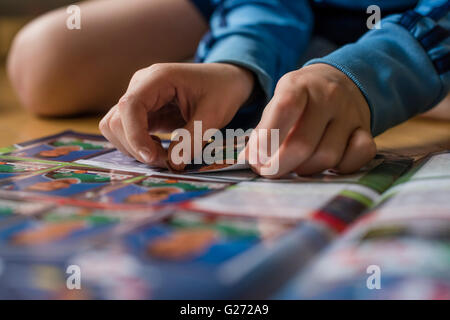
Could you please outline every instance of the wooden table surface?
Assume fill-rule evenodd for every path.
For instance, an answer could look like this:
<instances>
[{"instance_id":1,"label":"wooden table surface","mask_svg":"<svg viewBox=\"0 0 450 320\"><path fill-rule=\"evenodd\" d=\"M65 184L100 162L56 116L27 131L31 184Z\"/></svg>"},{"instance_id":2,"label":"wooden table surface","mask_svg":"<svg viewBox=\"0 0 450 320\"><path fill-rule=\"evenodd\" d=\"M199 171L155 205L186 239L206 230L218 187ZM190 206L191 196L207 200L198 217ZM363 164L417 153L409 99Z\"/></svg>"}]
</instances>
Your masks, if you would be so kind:
<instances>
[{"instance_id":1,"label":"wooden table surface","mask_svg":"<svg viewBox=\"0 0 450 320\"><path fill-rule=\"evenodd\" d=\"M24 111L17 100L6 78L3 62L0 68L0 147L4 147L12 144L29 140L69 129L89 133L99 133L98 123L102 116L94 117L87 117L64 119L44 119L35 117ZM450 149L450 121L443 121L427 119L418 117L389 130L375 139L379 150L386 150L408 155L445 149Z\"/></svg>"}]
</instances>

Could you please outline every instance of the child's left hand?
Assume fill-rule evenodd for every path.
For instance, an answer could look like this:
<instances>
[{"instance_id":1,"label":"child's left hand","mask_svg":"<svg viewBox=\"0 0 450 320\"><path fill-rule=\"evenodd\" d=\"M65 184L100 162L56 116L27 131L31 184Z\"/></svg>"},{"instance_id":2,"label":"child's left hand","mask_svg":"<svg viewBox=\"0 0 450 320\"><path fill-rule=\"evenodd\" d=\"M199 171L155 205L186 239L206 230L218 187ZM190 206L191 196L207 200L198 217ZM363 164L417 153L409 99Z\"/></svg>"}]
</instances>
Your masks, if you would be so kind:
<instances>
[{"instance_id":1,"label":"child's left hand","mask_svg":"<svg viewBox=\"0 0 450 320\"><path fill-rule=\"evenodd\" d=\"M150 137L149 133L170 132L182 127L189 132L191 150L187 155L191 159L195 156L194 139L202 139L206 129L220 129L227 125L252 93L254 82L254 74L245 68L225 63L163 63L150 66L135 73L125 94L100 122L99 126L102 133L115 147L125 154L133 157L143 163L164 167L168 162L171 168L182 171L187 163L175 163L171 151L173 147L182 142L184 138L172 142L169 148L169 156L160 143L155 141ZM195 122L200 121L202 125L200 136L196 135Z\"/></svg>"},{"instance_id":2,"label":"child's left hand","mask_svg":"<svg viewBox=\"0 0 450 320\"><path fill-rule=\"evenodd\" d=\"M325 64L315 64L287 74L279 81L273 98L265 109L261 120L256 129L279 129L280 145L278 151L273 154L266 163L250 164L257 173L262 174L262 167L274 168L273 161L279 160L279 169L277 174L266 176L270 178L280 177L292 171L302 175L309 175L331 169L341 173L350 173L356 171L369 162L376 155L376 146L370 132L370 109L363 95L357 86L343 73L337 69ZM250 139L244 152L245 158L249 161L249 151L256 150L260 153L266 150L257 149L259 136L255 133Z\"/></svg>"}]
</instances>

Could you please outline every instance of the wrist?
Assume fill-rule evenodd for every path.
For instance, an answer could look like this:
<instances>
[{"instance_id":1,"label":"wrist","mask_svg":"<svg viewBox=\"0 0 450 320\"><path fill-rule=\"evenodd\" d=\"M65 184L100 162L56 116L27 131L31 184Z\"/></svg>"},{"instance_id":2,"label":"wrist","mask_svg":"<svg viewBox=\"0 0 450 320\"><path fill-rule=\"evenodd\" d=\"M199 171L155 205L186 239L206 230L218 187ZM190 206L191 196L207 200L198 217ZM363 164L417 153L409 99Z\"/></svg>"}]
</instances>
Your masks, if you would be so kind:
<instances>
[{"instance_id":1,"label":"wrist","mask_svg":"<svg viewBox=\"0 0 450 320\"><path fill-rule=\"evenodd\" d=\"M242 104L248 100L253 90L255 83L255 77L253 73L247 68L232 64L224 64L230 73L230 82L233 86L233 89L239 100Z\"/></svg>"}]
</instances>

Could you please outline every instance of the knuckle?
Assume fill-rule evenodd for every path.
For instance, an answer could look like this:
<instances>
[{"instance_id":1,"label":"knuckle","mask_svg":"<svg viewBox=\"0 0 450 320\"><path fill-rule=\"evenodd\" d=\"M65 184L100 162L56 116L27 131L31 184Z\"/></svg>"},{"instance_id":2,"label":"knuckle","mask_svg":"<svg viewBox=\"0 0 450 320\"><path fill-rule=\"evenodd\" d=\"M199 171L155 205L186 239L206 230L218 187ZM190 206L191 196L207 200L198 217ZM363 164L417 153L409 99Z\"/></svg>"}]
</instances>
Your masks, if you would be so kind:
<instances>
[{"instance_id":1,"label":"knuckle","mask_svg":"<svg viewBox=\"0 0 450 320\"><path fill-rule=\"evenodd\" d=\"M165 64L163 63L155 63L153 64L147 68L146 69L153 72L158 71L162 71L160 70L164 69Z\"/></svg>"},{"instance_id":2,"label":"knuckle","mask_svg":"<svg viewBox=\"0 0 450 320\"><path fill-rule=\"evenodd\" d=\"M279 112L286 112L292 108L295 108L298 102L297 96L294 93L290 92L292 93L287 93L285 94L281 97L277 106L277 108Z\"/></svg>"},{"instance_id":3,"label":"knuckle","mask_svg":"<svg viewBox=\"0 0 450 320\"><path fill-rule=\"evenodd\" d=\"M318 166L319 164L323 169L328 169L332 168L337 165L339 161L338 154L332 151L318 151L315 157L316 158L315 160Z\"/></svg>"},{"instance_id":4,"label":"knuckle","mask_svg":"<svg viewBox=\"0 0 450 320\"><path fill-rule=\"evenodd\" d=\"M128 107L130 103L129 99L127 98L121 98L117 105L117 112L123 114L124 112Z\"/></svg>"},{"instance_id":5,"label":"knuckle","mask_svg":"<svg viewBox=\"0 0 450 320\"><path fill-rule=\"evenodd\" d=\"M338 82L334 81L329 81L325 84L324 89L324 91L323 91L327 100L334 100L341 90L341 86Z\"/></svg>"},{"instance_id":6,"label":"knuckle","mask_svg":"<svg viewBox=\"0 0 450 320\"><path fill-rule=\"evenodd\" d=\"M303 79L294 71L286 74L280 79L276 86L276 92L279 93L282 91L284 92L287 90L292 91L301 89L304 83Z\"/></svg>"},{"instance_id":7,"label":"knuckle","mask_svg":"<svg viewBox=\"0 0 450 320\"><path fill-rule=\"evenodd\" d=\"M282 85L290 85L295 82L296 82L297 78L297 75L295 71L291 72L290 72L282 76L283 77L279 80L279 84Z\"/></svg>"},{"instance_id":8,"label":"knuckle","mask_svg":"<svg viewBox=\"0 0 450 320\"><path fill-rule=\"evenodd\" d=\"M131 83L133 84L137 84L143 81L147 78L148 78L150 74L153 76L164 77L170 70L167 63L155 63L148 67L137 70L133 75L131 79Z\"/></svg>"},{"instance_id":9,"label":"knuckle","mask_svg":"<svg viewBox=\"0 0 450 320\"><path fill-rule=\"evenodd\" d=\"M131 79L131 81L137 81L139 80L144 76L145 72L146 69L140 69L136 71L135 71Z\"/></svg>"},{"instance_id":10,"label":"knuckle","mask_svg":"<svg viewBox=\"0 0 450 320\"><path fill-rule=\"evenodd\" d=\"M140 102L139 101L138 97L134 94L126 94L122 97L121 97L117 105L117 110L119 114L124 112L125 111L131 106L136 104L136 102Z\"/></svg>"},{"instance_id":11,"label":"knuckle","mask_svg":"<svg viewBox=\"0 0 450 320\"><path fill-rule=\"evenodd\" d=\"M368 155L373 156L376 154L376 145L374 141L371 137L369 133L365 132L358 137L358 139L354 139L354 147L359 151L363 152L363 153Z\"/></svg>"},{"instance_id":12,"label":"knuckle","mask_svg":"<svg viewBox=\"0 0 450 320\"><path fill-rule=\"evenodd\" d=\"M167 63L157 63L153 64L149 67L145 69L144 70L150 73L158 75L159 77L163 77L169 73L170 69Z\"/></svg>"},{"instance_id":13,"label":"knuckle","mask_svg":"<svg viewBox=\"0 0 450 320\"><path fill-rule=\"evenodd\" d=\"M113 116L109 122L109 127L113 132L119 130L121 127L121 121L120 117L116 116Z\"/></svg>"},{"instance_id":14,"label":"knuckle","mask_svg":"<svg viewBox=\"0 0 450 320\"><path fill-rule=\"evenodd\" d=\"M117 108L120 112L120 109L123 109L125 105L129 104L132 100L132 96L128 94L124 94L119 100L117 104Z\"/></svg>"},{"instance_id":15,"label":"knuckle","mask_svg":"<svg viewBox=\"0 0 450 320\"><path fill-rule=\"evenodd\" d=\"M108 120L106 118L103 118L99 123L99 129L103 134L107 132L106 131L109 129Z\"/></svg>"}]
</instances>

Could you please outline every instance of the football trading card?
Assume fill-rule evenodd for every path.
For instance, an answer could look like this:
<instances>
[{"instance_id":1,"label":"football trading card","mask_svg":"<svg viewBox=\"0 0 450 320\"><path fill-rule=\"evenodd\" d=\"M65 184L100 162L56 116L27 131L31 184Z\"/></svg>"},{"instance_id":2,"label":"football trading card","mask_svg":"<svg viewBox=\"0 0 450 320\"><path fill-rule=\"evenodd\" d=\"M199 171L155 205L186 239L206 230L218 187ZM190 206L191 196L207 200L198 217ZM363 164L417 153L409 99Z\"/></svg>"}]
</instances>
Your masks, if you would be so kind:
<instances>
[{"instance_id":1,"label":"football trading card","mask_svg":"<svg viewBox=\"0 0 450 320\"><path fill-rule=\"evenodd\" d=\"M100 167L115 170L122 170L144 174L148 174L152 175L156 173L162 175L175 178L186 177L186 172L172 173L165 169L145 164L125 155L117 150L107 153L88 159L77 160L76 163L92 166ZM250 170L237 170L233 171L214 171L202 172L202 174L197 174L195 178L200 180L211 181L223 180L232 182L247 181L255 178L257 175Z\"/></svg>"},{"instance_id":2,"label":"football trading card","mask_svg":"<svg viewBox=\"0 0 450 320\"><path fill-rule=\"evenodd\" d=\"M108 141L101 136L82 134L71 131L67 131L53 136L51 136L17 145L22 147L6 155L24 158L31 158L65 162L69 162L89 157L110 151L113 147Z\"/></svg>"},{"instance_id":3,"label":"football trading card","mask_svg":"<svg viewBox=\"0 0 450 320\"><path fill-rule=\"evenodd\" d=\"M76 163L93 166L105 168L115 170L122 170L141 173L146 174L151 174L157 172L164 171L164 169L139 162L133 158L129 157L118 150L113 150L113 151L96 156L89 159L85 159L77 160Z\"/></svg>"},{"instance_id":4,"label":"football trading card","mask_svg":"<svg viewBox=\"0 0 450 320\"><path fill-rule=\"evenodd\" d=\"M342 243L335 245L311 265L303 274L301 283L295 282L297 286L301 285L303 293L310 297L330 289L343 282L350 280L367 279L368 266L375 266L382 270L382 281L391 276L407 276L415 278L423 276L430 276L434 278L449 279L449 261L448 244L441 242L431 242L413 238L391 238L387 237L383 239L371 239L360 244L352 243ZM366 288L364 281L365 291L371 291Z\"/></svg>"},{"instance_id":5,"label":"football trading card","mask_svg":"<svg viewBox=\"0 0 450 320\"><path fill-rule=\"evenodd\" d=\"M102 203L117 204L131 206L151 206L178 203L208 194L214 191L223 189L230 185L230 183L218 182L209 182L186 178L171 178L153 175L116 188L104 189L99 193L100 195L97 200Z\"/></svg>"},{"instance_id":6,"label":"football trading card","mask_svg":"<svg viewBox=\"0 0 450 320\"><path fill-rule=\"evenodd\" d=\"M15 144L16 149L17 148L22 148L37 144L43 142L48 141L52 141L65 136L75 137L81 139L89 139L93 140L106 141L106 139L101 135L93 134L89 134L78 132L71 130L67 130L56 134L39 138L32 140Z\"/></svg>"},{"instance_id":7,"label":"football trading card","mask_svg":"<svg viewBox=\"0 0 450 320\"><path fill-rule=\"evenodd\" d=\"M280 277L271 278L266 276L272 272L286 272L289 267L295 268L295 264L303 253L299 245L306 243L309 251L309 241L303 241L294 224L267 219L232 217L206 214L193 211L180 210L158 222L144 225L123 236L120 242L122 248L153 269L158 276L158 287L154 294L157 299L179 299L185 296L197 299L225 299L229 297L238 297L245 293L259 297L266 296L268 287L278 284ZM266 290L265 294L260 289Z\"/></svg>"},{"instance_id":8,"label":"football trading card","mask_svg":"<svg viewBox=\"0 0 450 320\"><path fill-rule=\"evenodd\" d=\"M3 158L0 157L0 180L21 176L39 173L42 171L50 169L55 167L55 164L41 163L34 161L15 160L11 159Z\"/></svg>"},{"instance_id":9,"label":"football trading card","mask_svg":"<svg viewBox=\"0 0 450 320\"><path fill-rule=\"evenodd\" d=\"M229 170L217 171L211 171L195 174L195 178L222 180L234 182L247 181L251 181L258 177L258 175L249 169L234 169L229 166Z\"/></svg>"},{"instance_id":10,"label":"football trading card","mask_svg":"<svg viewBox=\"0 0 450 320\"><path fill-rule=\"evenodd\" d=\"M120 248L112 246L102 246L76 255L70 258L68 264L79 266L82 271L82 275L83 285L81 290L88 288L90 295L93 299L149 299L153 298L160 282L159 274L151 266L144 264L136 257Z\"/></svg>"},{"instance_id":11,"label":"football trading card","mask_svg":"<svg viewBox=\"0 0 450 320\"><path fill-rule=\"evenodd\" d=\"M100 229L111 226L119 220L110 217L97 215L89 215L83 216L75 213L71 216L62 216L52 212L51 215L45 216L39 219L28 219L16 224L12 224L7 226L3 225L0 232L0 243L20 247L26 246L26 247L43 245L58 242L63 242L67 240L78 238L89 233L97 233Z\"/></svg>"},{"instance_id":12,"label":"football trading card","mask_svg":"<svg viewBox=\"0 0 450 320\"><path fill-rule=\"evenodd\" d=\"M185 173L205 173L218 172L249 169L249 165L246 163L238 163L238 157L240 153L245 147L246 140L242 139L234 139L234 143L232 145L232 150L229 149L226 141L225 140L222 146L216 146L210 150L210 155L205 152L208 148L208 144L204 147L203 151L202 164L191 164L187 165L183 171ZM206 154L212 158L210 159L206 159Z\"/></svg>"},{"instance_id":13,"label":"football trading card","mask_svg":"<svg viewBox=\"0 0 450 320\"><path fill-rule=\"evenodd\" d=\"M42 174L15 180L1 187L0 189L20 192L26 194L35 194L43 196L71 197L109 185L134 178L139 175L128 172L116 171L94 168L71 167L69 166L56 169Z\"/></svg>"},{"instance_id":14,"label":"football trading card","mask_svg":"<svg viewBox=\"0 0 450 320\"><path fill-rule=\"evenodd\" d=\"M116 216L108 215L91 209L70 207L63 207L51 210L37 217L4 223L0 224L0 256L9 258L29 256L38 257L65 256L83 247L97 243L105 237L105 232L112 231L115 226L117 226L120 219Z\"/></svg>"},{"instance_id":15,"label":"football trading card","mask_svg":"<svg viewBox=\"0 0 450 320\"><path fill-rule=\"evenodd\" d=\"M63 300L95 299L100 297L95 296L83 281L80 289L70 289L67 284L67 280L73 274L66 271L72 271L69 266L62 258L61 261L26 261L7 261L3 263L2 277L0 277L0 299L10 300L11 299L38 300L48 299Z\"/></svg>"},{"instance_id":16,"label":"football trading card","mask_svg":"<svg viewBox=\"0 0 450 320\"><path fill-rule=\"evenodd\" d=\"M100 208L85 206L63 205L65 206L58 206L47 210L42 214L38 215L37 219L48 222L69 221L81 221L81 220L97 224L128 223L128 222L132 223L145 221L149 221L152 219L156 219L166 213L159 211L157 212L149 209L143 210L104 210Z\"/></svg>"},{"instance_id":17,"label":"football trading card","mask_svg":"<svg viewBox=\"0 0 450 320\"><path fill-rule=\"evenodd\" d=\"M47 222L56 222L83 221L98 225L102 224L106 224L117 223L123 219L125 215L116 214L112 213L108 213L104 211L91 208L84 207L66 206L59 206L47 211L43 214L39 216L39 220Z\"/></svg>"},{"instance_id":18,"label":"football trading card","mask_svg":"<svg viewBox=\"0 0 450 320\"><path fill-rule=\"evenodd\" d=\"M249 170L247 165L226 165L221 169L217 171L219 165L216 165L216 170L212 170L213 165L209 166L205 164L196 166L197 170L189 170L181 172L175 172L169 173L167 169L147 165L125 155L117 150L113 150L113 151L87 159L76 160L76 163L104 168L148 174L160 173L166 175L174 177L182 177L186 174L193 174L198 173L196 179L209 180L244 181L254 179L257 175L250 170ZM163 146L167 146L169 141L163 141ZM190 167L194 167L192 164Z\"/></svg>"},{"instance_id":19,"label":"football trading card","mask_svg":"<svg viewBox=\"0 0 450 320\"><path fill-rule=\"evenodd\" d=\"M248 165L234 164L209 164L204 163L199 165L190 164L185 171L180 172L171 170L171 172L165 169L141 163L133 158L127 156L117 150L112 151L92 157L88 159L81 159L76 161L76 163L93 166L117 170L122 170L146 174L152 174L159 173L166 176L175 177L183 177L187 174L198 174L195 178L207 181L223 180L232 182L247 181L255 178L257 175L250 170ZM242 144L238 146L235 145L236 150L228 156L236 162L238 154L244 145ZM167 149L170 143L169 139L161 141L163 148ZM226 162L227 153L224 146L219 148L224 155L224 162Z\"/></svg>"},{"instance_id":20,"label":"football trading card","mask_svg":"<svg viewBox=\"0 0 450 320\"><path fill-rule=\"evenodd\" d=\"M149 173L159 172L164 169L157 167L148 165L140 162L135 159L124 154L118 150L112 150L110 152L96 156L94 156L88 159L83 159L76 161L78 163L112 169L128 170L132 172ZM167 149L171 141L166 140L162 140L161 143L163 148ZM153 135L153 139L157 139Z\"/></svg>"},{"instance_id":21,"label":"football trading card","mask_svg":"<svg viewBox=\"0 0 450 320\"><path fill-rule=\"evenodd\" d=\"M178 265L201 264L208 266L218 265L264 242L271 242L289 230L289 225L278 224L268 221L252 219L233 218L186 211L180 211L161 222L138 229L125 237L125 243L144 260L166 264L174 262Z\"/></svg>"},{"instance_id":22,"label":"football trading card","mask_svg":"<svg viewBox=\"0 0 450 320\"><path fill-rule=\"evenodd\" d=\"M22 217L33 216L46 210L52 207L50 204L38 202L30 201L18 198L16 199L0 196L0 221L1 221L7 218L16 217Z\"/></svg>"},{"instance_id":23,"label":"football trading card","mask_svg":"<svg viewBox=\"0 0 450 320\"><path fill-rule=\"evenodd\" d=\"M0 155L10 153L17 149L15 146L10 146L6 147L0 147Z\"/></svg>"}]
</instances>

